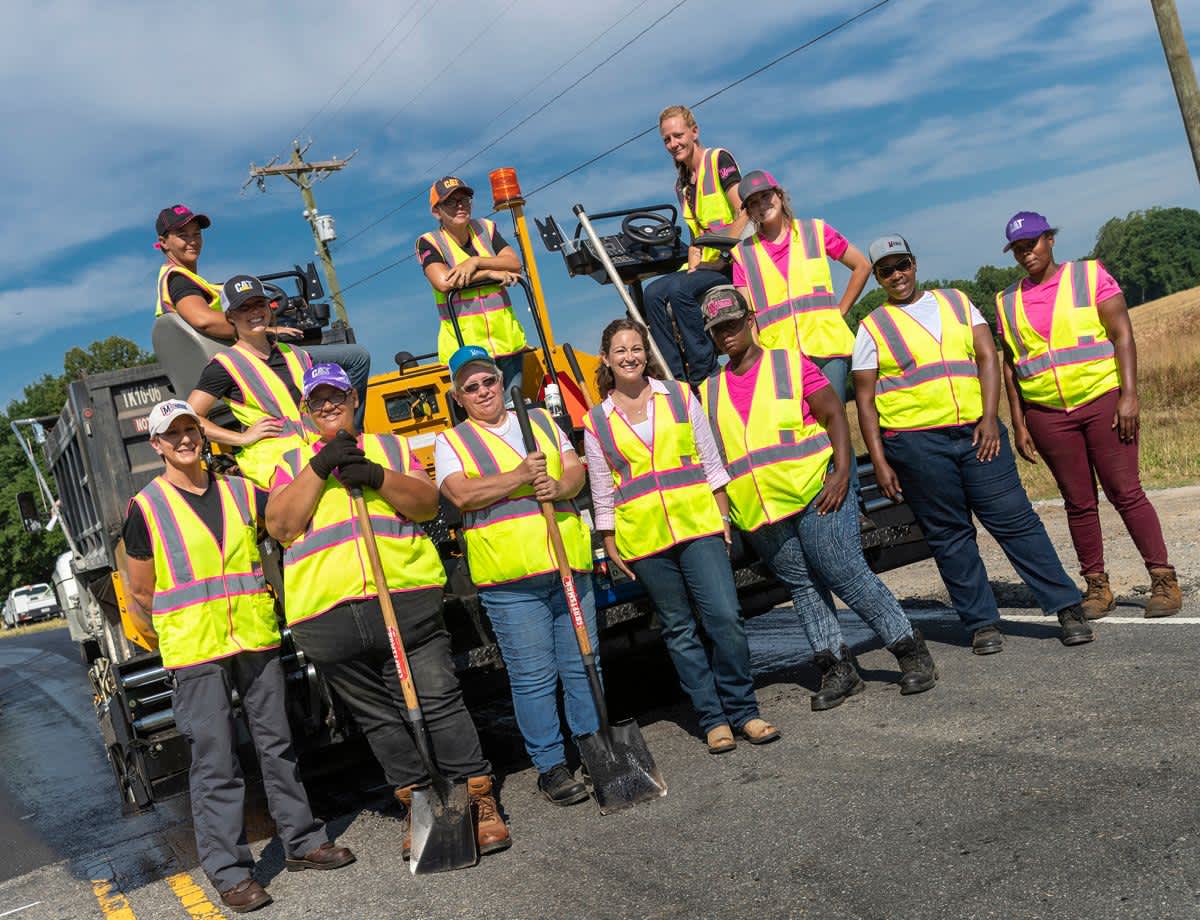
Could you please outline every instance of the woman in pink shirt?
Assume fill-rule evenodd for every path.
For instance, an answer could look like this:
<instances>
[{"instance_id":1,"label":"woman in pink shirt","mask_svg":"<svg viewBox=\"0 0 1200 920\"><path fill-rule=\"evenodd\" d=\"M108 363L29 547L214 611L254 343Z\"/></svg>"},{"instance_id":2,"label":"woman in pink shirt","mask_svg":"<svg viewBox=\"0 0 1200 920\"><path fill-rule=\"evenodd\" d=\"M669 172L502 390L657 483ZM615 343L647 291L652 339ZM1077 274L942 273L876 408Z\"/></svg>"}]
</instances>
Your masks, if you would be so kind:
<instances>
[{"instance_id":1,"label":"woman in pink shirt","mask_svg":"<svg viewBox=\"0 0 1200 920\"><path fill-rule=\"evenodd\" d=\"M1100 618L1116 606L1105 567L1096 481L1119 513L1151 576L1151 595L1144 610L1147 617L1169 616L1182 608L1181 592L1174 568L1170 565L1159 519L1141 486L1138 465L1139 404L1136 386L1136 346L1125 300L1117 283L1099 261L1056 263L1053 250L1056 232L1042 214L1019 211L1006 226L1006 249L1027 272L1027 278L997 295L997 319L1005 344L1005 378L1017 450L1025 460L1035 464L1040 453L1054 476L1064 500L1071 536L1087 586L1082 606L1089 619Z\"/></svg>"},{"instance_id":2,"label":"woman in pink shirt","mask_svg":"<svg viewBox=\"0 0 1200 920\"><path fill-rule=\"evenodd\" d=\"M729 481L699 402L687 387L664 377L650 355L647 327L626 318L612 321L602 334L597 384L605 399L585 416L585 444L596 529L602 534L607 557L628 577L640 581L658 610L664 639L681 684L695 708L711 754L735 749L735 731L754 745L776 740L780 732L760 717L751 674L749 650L728 555L729 507L724 485ZM697 629L697 616L712 645L709 655Z\"/></svg>"}]
</instances>

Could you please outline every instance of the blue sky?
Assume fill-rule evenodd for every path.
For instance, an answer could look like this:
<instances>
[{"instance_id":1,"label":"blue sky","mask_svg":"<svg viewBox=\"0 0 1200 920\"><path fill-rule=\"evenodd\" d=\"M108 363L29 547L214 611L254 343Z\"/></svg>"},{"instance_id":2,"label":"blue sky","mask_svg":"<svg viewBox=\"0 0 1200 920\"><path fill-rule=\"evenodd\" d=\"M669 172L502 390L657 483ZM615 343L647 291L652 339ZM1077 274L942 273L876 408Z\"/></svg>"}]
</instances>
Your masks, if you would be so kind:
<instances>
[{"instance_id":1,"label":"blue sky","mask_svg":"<svg viewBox=\"0 0 1200 920\"><path fill-rule=\"evenodd\" d=\"M405 2L293 0L286 10L262 0L187 5L185 21L149 2L63 0L29 6L0 36L5 142L0 153L0 406L43 372L59 372L66 349L117 333L148 347L157 264L152 222L159 208L181 201L212 216L200 269L208 278L278 270L313 257L299 194L283 179L239 196L249 165L286 152L296 134L312 138L311 159L359 152L351 167L316 187L319 207L337 218L335 259L344 286L407 254L430 223L424 192L431 180L501 134L676 5L680 0L622 0L568 5L547 0ZM988 0L893 0L854 25L697 109L702 141L731 149L744 169L768 168L788 187L798 214L823 217L863 248L883 231L907 235L927 277L966 276L982 263L1004 264L1002 225L1015 210L1039 209L1061 228L1059 255L1084 254L1104 219L1154 205L1200 207L1199 188L1149 6L1144 0L1049 0L1015 7ZM870 4L759 0L751 15L714 0L687 0L633 45L461 172L487 208L487 170L513 165L528 190L654 123L664 105L694 102ZM555 213L565 224L576 201L593 211L670 200L673 168L653 133L529 200L529 217ZM437 329L429 289L411 261L347 293L351 321L382 372L397 350L432 352ZM614 292L587 279L568 279L560 259L537 246L538 260L558 337L594 351L602 325L623 310ZM1181 3L1190 48L1200 50L1200 8ZM351 242L347 238L416 192L418 201Z\"/></svg>"}]
</instances>

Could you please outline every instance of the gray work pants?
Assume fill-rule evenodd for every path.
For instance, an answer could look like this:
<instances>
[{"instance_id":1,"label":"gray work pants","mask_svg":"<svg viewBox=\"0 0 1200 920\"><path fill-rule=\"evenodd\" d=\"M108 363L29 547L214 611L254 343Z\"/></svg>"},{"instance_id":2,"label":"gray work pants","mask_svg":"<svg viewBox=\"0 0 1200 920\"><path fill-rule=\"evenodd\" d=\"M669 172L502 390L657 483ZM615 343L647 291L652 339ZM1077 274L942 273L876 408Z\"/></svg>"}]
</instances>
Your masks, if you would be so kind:
<instances>
[{"instance_id":1,"label":"gray work pants","mask_svg":"<svg viewBox=\"0 0 1200 920\"><path fill-rule=\"evenodd\" d=\"M245 783L236 752L237 730L230 692L237 688L258 755L268 803L287 856L298 858L329 840L324 824L314 817L301 781L284 703L284 678L277 650L242 653L222 660L173 670L174 713L177 726L188 742L191 758L189 780L194 829L200 863L215 888L222 893L250 877L254 862L245 836L244 813Z\"/></svg>"}]
</instances>

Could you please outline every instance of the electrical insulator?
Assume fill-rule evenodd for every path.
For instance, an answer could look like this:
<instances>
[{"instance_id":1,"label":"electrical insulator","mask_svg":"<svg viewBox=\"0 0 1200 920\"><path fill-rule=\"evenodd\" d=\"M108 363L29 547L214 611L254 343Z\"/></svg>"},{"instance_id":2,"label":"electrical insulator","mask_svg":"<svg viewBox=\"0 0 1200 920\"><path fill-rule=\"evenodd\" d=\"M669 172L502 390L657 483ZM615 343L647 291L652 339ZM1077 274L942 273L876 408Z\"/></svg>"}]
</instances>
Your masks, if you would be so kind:
<instances>
[{"instance_id":1,"label":"electrical insulator","mask_svg":"<svg viewBox=\"0 0 1200 920\"><path fill-rule=\"evenodd\" d=\"M337 238L334 219L332 215L323 215L317 214L314 219L314 224L318 238L321 242L326 243L331 242Z\"/></svg>"}]
</instances>

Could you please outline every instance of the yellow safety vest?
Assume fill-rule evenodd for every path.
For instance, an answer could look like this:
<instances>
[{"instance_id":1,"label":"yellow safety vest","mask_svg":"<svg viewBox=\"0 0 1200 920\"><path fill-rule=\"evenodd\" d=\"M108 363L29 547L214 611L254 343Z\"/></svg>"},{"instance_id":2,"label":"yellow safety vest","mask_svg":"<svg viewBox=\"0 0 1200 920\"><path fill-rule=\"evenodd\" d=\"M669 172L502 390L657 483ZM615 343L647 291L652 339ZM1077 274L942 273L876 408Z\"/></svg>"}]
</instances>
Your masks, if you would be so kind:
<instances>
[{"instance_id":1,"label":"yellow safety vest","mask_svg":"<svg viewBox=\"0 0 1200 920\"><path fill-rule=\"evenodd\" d=\"M687 199L684 189L677 186L676 190L683 216L694 238L704 233L726 234L737 216L720 183L718 160L721 153L726 152L723 148L712 148L705 151L697 174L694 211ZM702 261L709 261L722 258L723 254L718 249L706 247L702 250Z\"/></svg>"},{"instance_id":2,"label":"yellow safety vest","mask_svg":"<svg viewBox=\"0 0 1200 920\"><path fill-rule=\"evenodd\" d=\"M286 545L283 556L286 618L289 625L321 615L342 602L377 597L379 592L359 526L357 514L350 492L331 475L326 481L305 532ZM438 550L419 524L410 521L369 486L363 492L390 593L442 586L447 578ZM407 473L411 460L411 448L403 436L365 434L358 440L367 458L395 472ZM280 462L295 478L315 453L313 444L288 450Z\"/></svg>"},{"instance_id":3,"label":"yellow safety vest","mask_svg":"<svg viewBox=\"0 0 1200 920\"><path fill-rule=\"evenodd\" d=\"M864 318L863 325L874 341L878 352L878 376L875 391L875 403L882 429L899 430L933 428L969 424L979 420L983 409L968 301L963 293L955 289L931 291L938 303L941 322L941 340L937 340L916 320L900 307L886 303Z\"/></svg>"},{"instance_id":4,"label":"yellow safety vest","mask_svg":"<svg viewBox=\"0 0 1200 920\"><path fill-rule=\"evenodd\" d=\"M1071 411L1120 386L1120 378L1113 347L1097 311L1097 261L1063 262L1052 318L1051 337L1048 343L1032 325L1024 313L1021 283L1016 283L997 295L997 311L1003 315L1003 338L1012 361L1021 397L1028 402Z\"/></svg>"},{"instance_id":5,"label":"yellow safety vest","mask_svg":"<svg viewBox=\"0 0 1200 920\"><path fill-rule=\"evenodd\" d=\"M500 357L520 352L527 345L524 332L513 311L507 291L503 285L486 283L454 293L454 308L465 345L478 345L486 348L493 357ZM438 339L438 360L445 364L459 346L449 311L448 295L434 288L434 296L441 322ZM470 257L449 233L440 229L425 234L420 238L433 246L451 268ZM470 221L469 235L477 252L483 257L493 257L491 242L495 224L486 218Z\"/></svg>"},{"instance_id":6,"label":"yellow safety vest","mask_svg":"<svg viewBox=\"0 0 1200 920\"><path fill-rule=\"evenodd\" d=\"M740 530L751 531L801 512L821 490L832 449L827 433L819 424L805 425L804 418L802 367L800 355L789 350L766 350L761 360L748 423L744 423L728 394L727 370L708 379L702 397L720 453L732 481L727 486L732 521Z\"/></svg>"},{"instance_id":7,"label":"yellow safety vest","mask_svg":"<svg viewBox=\"0 0 1200 920\"><path fill-rule=\"evenodd\" d=\"M317 440L319 433L314 423L300 408L279 375L261 358L240 342L214 356L213 360L228 372L241 391L242 402L225 399L238 422L247 427L264 418L280 419L284 424L279 436L262 438L254 444L238 448L236 455L241 473L261 488L269 488L275 469L283 455L293 448ZM307 352L279 342L277 346L284 359L289 375L297 390L301 390L303 373L313 365Z\"/></svg>"},{"instance_id":8,"label":"yellow safety vest","mask_svg":"<svg viewBox=\"0 0 1200 920\"><path fill-rule=\"evenodd\" d=\"M169 312L175 312L175 305L169 291L169 278L172 273L180 273L197 284L208 293L210 309L221 311L221 291L220 286L210 283L194 272L175 262L168 262L160 267L157 285L156 316Z\"/></svg>"},{"instance_id":9,"label":"yellow safety vest","mask_svg":"<svg viewBox=\"0 0 1200 920\"><path fill-rule=\"evenodd\" d=\"M530 485L523 485L504 498L485 508L462 512L469 570L474 583L480 587L515 581L558 570L539 502L534 498ZM482 425L468 420L444 433L449 445L455 452L468 478L496 475L513 470L524 458L511 445ZM584 573L593 569L590 531L577 512L572 501L555 502L555 515L571 568ZM544 409L530 409L529 415L536 444L546 457L548 475L556 480L562 477L563 457L560 451L558 428Z\"/></svg>"},{"instance_id":10,"label":"yellow safety vest","mask_svg":"<svg viewBox=\"0 0 1200 920\"><path fill-rule=\"evenodd\" d=\"M647 445L619 413L597 406L584 416L583 426L597 438L610 468L615 492L615 539L619 553L626 560L645 558L684 541L723 532L721 517L699 456L687 408L693 394L674 380L664 381L667 393L652 392L653 422L651 445Z\"/></svg>"},{"instance_id":11,"label":"yellow safety vest","mask_svg":"<svg viewBox=\"0 0 1200 920\"><path fill-rule=\"evenodd\" d=\"M819 358L850 355L853 351L854 337L839 310L825 248L823 220L793 220L789 248L787 276L781 273L757 234L741 242L732 252L732 257L745 270L751 305L755 311L759 330L759 341L764 349L796 349L811 357Z\"/></svg>"},{"instance_id":12,"label":"yellow safety vest","mask_svg":"<svg viewBox=\"0 0 1200 920\"><path fill-rule=\"evenodd\" d=\"M152 616L164 668L181 668L227 657L243 652L277 648L281 642L272 598L267 592L257 542L256 512L253 489L242 477L211 478L210 487L219 490L223 516L223 538L221 544L175 487L160 475L132 498L144 516L153 549L155 580Z\"/></svg>"}]
</instances>

